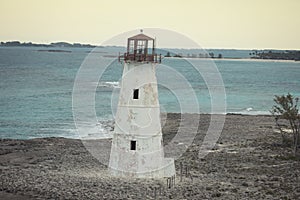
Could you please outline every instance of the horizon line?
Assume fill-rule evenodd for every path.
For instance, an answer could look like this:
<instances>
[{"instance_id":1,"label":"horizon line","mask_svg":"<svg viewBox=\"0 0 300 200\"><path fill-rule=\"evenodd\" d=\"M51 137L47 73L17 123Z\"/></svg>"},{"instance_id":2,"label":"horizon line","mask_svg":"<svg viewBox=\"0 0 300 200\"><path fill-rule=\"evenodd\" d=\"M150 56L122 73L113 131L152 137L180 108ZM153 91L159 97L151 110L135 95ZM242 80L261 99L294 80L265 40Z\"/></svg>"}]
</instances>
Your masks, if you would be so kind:
<instances>
[{"instance_id":1,"label":"horizon line","mask_svg":"<svg viewBox=\"0 0 300 200\"><path fill-rule=\"evenodd\" d=\"M283 50L300 51L300 48L296 49L290 48L267 48L269 47L264 48L236 47L202 47L204 48L198 47L174 47L159 47L159 44L157 48L166 49L209 49L228 50ZM54 43L67 43L72 45L76 44L85 45L89 45L97 47L120 47L124 48L127 46L123 45L100 45L88 43L74 42L63 41L43 42L42 43L29 41L15 40L3 40L5 41L0 41L0 43L15 42L20 42L20 44L28 44L32 43L34 45L50 45ZM1 43L0 46L2 46Z\"/></svg>"}]
</instances>

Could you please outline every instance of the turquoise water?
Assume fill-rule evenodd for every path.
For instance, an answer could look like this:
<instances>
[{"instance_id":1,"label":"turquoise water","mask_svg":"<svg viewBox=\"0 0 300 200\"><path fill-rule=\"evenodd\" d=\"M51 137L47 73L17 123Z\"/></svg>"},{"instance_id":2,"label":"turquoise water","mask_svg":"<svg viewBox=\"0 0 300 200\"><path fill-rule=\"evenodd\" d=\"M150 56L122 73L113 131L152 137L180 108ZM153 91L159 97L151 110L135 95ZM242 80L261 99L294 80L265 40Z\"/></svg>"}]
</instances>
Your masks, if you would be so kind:
<instances>
[{"instance_id":1,"label":"turquoise water","mask_svg":"<svg viewBox=\"0 0 300 200\"><path fill-rule=\"evenodd\" d=\"M66 137L75 137L75 127L72 112L72 92L75 77L79 68L91 49L67 49L72 52L57 52L37 51L42 48L1 47L0 52L0 138L28 138L57 136ZM281 62L233 60L216 60L215 63L222 76L226 92L227 112L254 114L267 114L273 103L272 98L276 95L285 94L289 92L300 98L300 62ZM113 118L111 108L111 97L113 91L118 91L118 81L121 77L122 67L116 60L106 70L98 85L96 95L96 112L100 123L94 126L100 126L99 130L104 130L103 125ZM210 113L210 97L205 83L187 60L171 59L163 59L163 64L170 66L185 76L196 92L202 113ZM175 95L164 86L159 86L160 103L163 111L168 112L180 112L180 107ZM158 68L158 82L164 79L172 81L171 77L165 74L161 74ZM99 54L108 54L114 51L109 48L103 48ZM200 59L192 62L206 62ZM190 100L187 95L186 101Z\"/></svg>"}]
</instances>

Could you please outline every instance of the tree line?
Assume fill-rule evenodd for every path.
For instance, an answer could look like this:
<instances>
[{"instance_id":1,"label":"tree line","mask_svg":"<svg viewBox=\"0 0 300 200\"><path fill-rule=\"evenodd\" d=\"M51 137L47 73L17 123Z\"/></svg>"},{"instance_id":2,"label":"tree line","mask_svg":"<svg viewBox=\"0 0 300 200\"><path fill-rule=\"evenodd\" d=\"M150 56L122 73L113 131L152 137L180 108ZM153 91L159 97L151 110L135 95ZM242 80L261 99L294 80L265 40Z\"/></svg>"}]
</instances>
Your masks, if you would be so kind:
<instances>
[{"instance_id":1,"label":"tree line","mask_svg":"<svg viewBox=\"0 0 300 200\"><path fill-rule=\"evenodd\" d=\"M188 58L223 58L223 55L219 53L217 56L212 52L208 53L200 53L198 54L194 53L192 54L188 53L185 55L181 53L176 54L168 52L167 52L165 56L166 57L173 57Z\"/></svg>"},{"instance_id":2,"label":"tree line","mask_svg":"<svg viewBox=\"0 0 300 200\"><path fill-rule=\"evenodd\" d=\"M291 60L300 61L300 51L291 50L279 51L270 51L272 50L266 51L260 51L256 50L250 53L249 54L251 58L260 59L268 59L285 60Z\"/></svg>"}]
</instances>

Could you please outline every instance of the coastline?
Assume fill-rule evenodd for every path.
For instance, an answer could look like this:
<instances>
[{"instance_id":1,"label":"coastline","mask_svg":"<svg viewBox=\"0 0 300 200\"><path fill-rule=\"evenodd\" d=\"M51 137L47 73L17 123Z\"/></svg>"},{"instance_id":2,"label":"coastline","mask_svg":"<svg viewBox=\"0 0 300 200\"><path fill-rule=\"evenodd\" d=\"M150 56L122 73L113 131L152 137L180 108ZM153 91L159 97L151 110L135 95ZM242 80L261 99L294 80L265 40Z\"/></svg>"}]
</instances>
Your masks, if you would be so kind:
<instances>
[{"instance_id":1,"label":"coastline","mask_svg":"<svg viewBox=\"0 0 300 200\"><path fill-rule=\"evenodd\" d=\"M176 57L166 57L169 59L191 59L204 60L221 61L243 61L247 62L251 61L256 62L275 62L292 63L297 63L300 61L292 60L276 59L264 59L248 58L229 58L225 57L221 58L194 58L184 57L180 58Z\"/></svg>"},{"instance_id":2,"label":"coastline","mask_svg":"<svg viewBox=\"0 0 300 200\"><path fill-rule=\"evenodd\" d=\"M93 49L104 48L110 48L123 49L126 47L120 46L99 46L90 44L86 44L74 43L73 44L64 42L60 42L48 44L34 44L30 43L21 43L18 45L1 45L0 43L0 48L35 48L39 52L72 53L72 49L91 49L91 51L87 51L87 53L104 53L103 57L117 58L119 50L114 52L108 52L104 51L98 52L93 51ZM190 57L184 56L180 57L168 56L164 56L164 58L179 59L190 59L209 60L218 61L216 60L233 61L247 61L270 62L299 62L299 59L284 59L272 58L274 59L266 58L253 58L245 56L237 57L226 56L218 58L219 57ZM224 49L203 49L208 52L211 51L254 51L251 49ZM300 51L298 50L275 50L278 51ZM169 49L161 48L165 51L171 51L175 49ZM182 49L187 51L191 49L189 49Z\"/></svg>"},{"instance_id":3,"label":"coastline","mask_svg":"<svg viewBox=\"0 0 300 200\"><path fill-rule=\"evenodd\" d=\"M294 175L300 173L300 161L290 158L290 149L280 146L280 135L273 132L274 120L272 116L238 115L226 115L226 121L221 135L215 147L211 149L206 157L199 159L198 152L209 125L210 115L200 115L200 121L197 135L193 143L182 156L176 162L177 177L175 188L166 188L166 180L124 179L110 177L107 173L106 167L93 157L80 140L61 138L42 138L26 140L1 139L0 167L1 171L0 197L14 199L50 198L57 199L61 198L68 199L120 199L124 198L139 199L154 199L155 188L162 188L163 192L158 197L162 199L202 199L207 198L212 199L216 198L229 199L243 199L247 198L254 199L296 199L300 194L299 180ZM187 123L193 123L193 118L196 114L169 114L163 128L164 144L168 143L175 135L179 126L180 117L187 119ZM192 178L184 177L180 183L180 163L189 166ZM110 140L101 140L103 147L110 149Z\"/></svg>"},{"instance_id":4,"label":"coastline","mask_svg":"<svg viewBox=\"0 0 300 200\"><path fill-rule=\"evenodd\" d=\"M264 59L248 58L223 58L221 59L212 59L215 60L221 60L236 61L249 61L264 62L290 62L294 63L299 61L294 60L290 60L278 59Z\"/></svg>"}]
</instances>

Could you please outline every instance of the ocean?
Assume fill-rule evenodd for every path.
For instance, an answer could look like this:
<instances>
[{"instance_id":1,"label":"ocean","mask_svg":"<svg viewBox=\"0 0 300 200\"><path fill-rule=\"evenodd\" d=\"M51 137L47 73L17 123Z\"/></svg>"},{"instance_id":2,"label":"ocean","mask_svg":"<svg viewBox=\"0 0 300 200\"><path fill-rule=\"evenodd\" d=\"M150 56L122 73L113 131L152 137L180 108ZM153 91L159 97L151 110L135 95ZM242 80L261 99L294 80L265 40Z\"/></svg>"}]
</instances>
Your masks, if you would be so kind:
<instances>
[{"instance_id":1,"label":"ocean","mask_svg":"<svg viewBox=\"0 0 300 200\"><path fill-rule=\"evenodd\" d=\"M72 96L74 81L80 67L92 50L88 48L61 48L57 51L48 51L50 48L34 47L0 47L0 138L11 138L26 139L42 137L58 137L77 138L72 109ZM241 59L216 59L210 62L210 65L214 65L221 75L226 95L226 113L237 113L253 115L262 114L268 114L273 104L274 95L280 95L290 93L300 98L300 62L288 61L272 61ZM94 133L109 131L112 122L118 91L120 87L119 83L122 73L122 65L110 55L116 55L120 48L114 47L103 47L92 53L95 56L104 56L112 61L105 71L97 84L95 99L95 108L98 122L90 125L96 127L93 133L88 133L92 139ZM211 96L204 78L193 68L193 64L206 65L207 60L194 58L187 59L169 58L164 58L161 65L170 67L183 76L196 95L196 99L200 107L200 113L211 113ZM185 87L180 88L178 84L172 84L175 80L173 76L158 67L159 98L162 112L181 112L181 104L189 105L190 96ZM250 51L244 50L216 50L217 54L222 53L224 57L242 57L246 58ZM176 92L184 94L185 98L180 100L176 99ZM168 88L168 84L175 86L173 90ZM193 112L192 108L187 110Z\"/></svg>"}]
</instances>

